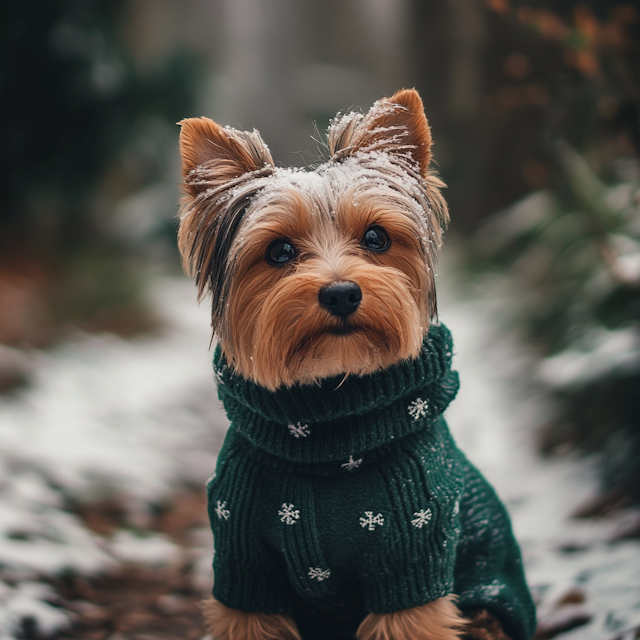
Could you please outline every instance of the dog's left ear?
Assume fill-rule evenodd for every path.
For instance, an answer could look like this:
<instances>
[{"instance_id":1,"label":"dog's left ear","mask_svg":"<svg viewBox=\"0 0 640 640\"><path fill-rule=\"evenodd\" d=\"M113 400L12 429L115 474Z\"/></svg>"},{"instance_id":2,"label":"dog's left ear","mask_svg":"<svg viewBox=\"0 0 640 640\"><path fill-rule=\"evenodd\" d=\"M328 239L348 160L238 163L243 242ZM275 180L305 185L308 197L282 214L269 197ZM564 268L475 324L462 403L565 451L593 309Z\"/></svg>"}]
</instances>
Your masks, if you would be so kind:
<instances>
[{"instance_id":1,"label":"dog's left ear","mask_svg":"<svg viewBox=\"0 0 640 640\"><path fill-rule=\"evenodd\" d=\"M426 178L431 157L431 133L424 111L422 100L415 89L403 89L391 97L378 100L366 115L356 114L347 114L335 119L329 129L329 150L334 161L358 152L383 151L390 153L409 155L418 166L422 176Z\"/></svg>"}]
</instances>

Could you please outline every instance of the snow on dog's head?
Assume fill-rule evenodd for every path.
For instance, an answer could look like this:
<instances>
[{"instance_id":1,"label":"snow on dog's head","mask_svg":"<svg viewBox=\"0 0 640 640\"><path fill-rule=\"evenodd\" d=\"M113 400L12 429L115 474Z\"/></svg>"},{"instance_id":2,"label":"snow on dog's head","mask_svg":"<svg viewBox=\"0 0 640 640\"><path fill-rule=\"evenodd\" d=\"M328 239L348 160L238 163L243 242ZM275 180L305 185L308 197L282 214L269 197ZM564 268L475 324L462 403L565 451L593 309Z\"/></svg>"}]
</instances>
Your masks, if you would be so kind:
<instances>
[{"instance_id":1,"label":"snow on dog's head","mask_svg":"<svg viewBox=\"0 0 640 640\"><path fill-rule=\"evenodd\" d=\"M414 90L405 90L375 103L367 114L351 113L335 117L328 131L329 160L311 170L276 168L267 147L258 133L224 128L203 117L182 121L181 144L185 195L181 212L179 243L186 271L196 279L199 295L212 294L212 326L231 365L242 375L270 389L342 374L367 374L417 354L436 310L433 262L449 215L439 190L444 184L430 171L431 136L420 98Z\"/></svg>"}]
</instances>

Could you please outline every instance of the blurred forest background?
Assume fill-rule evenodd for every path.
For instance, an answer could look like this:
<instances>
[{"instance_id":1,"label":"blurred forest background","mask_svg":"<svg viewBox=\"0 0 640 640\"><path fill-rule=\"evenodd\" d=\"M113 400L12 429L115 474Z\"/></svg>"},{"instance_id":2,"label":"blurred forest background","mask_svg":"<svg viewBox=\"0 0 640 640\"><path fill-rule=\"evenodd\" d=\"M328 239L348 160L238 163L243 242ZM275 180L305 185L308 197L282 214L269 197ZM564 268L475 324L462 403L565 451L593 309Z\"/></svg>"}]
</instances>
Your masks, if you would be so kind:
<instances>
[{"instance_id":1,"label":"blurred forest background","mask_svg":"<svg viewBox=\"0 0 640 640\"><path fill-rule=\"evenodd\" d=\"M487 0L269 0L27 0L3 5L0 33L0 340L0 387L8 389L26 378L19 351L54 344L74 327L130 335L155 329L154 311L145 304L145 282L156 269L178 269L174 238L178 192L177 121L186 116L206 114L232 126L259 129L281 164L309 164L317 159L310 136L324 133L329 120L338 110L363 107L405 85L420 89L436 140L435 157L445 181L453 220L449 237L459 240L470 276L494 270L509 275L519 293L510 322L524 329L543 360L555 355L555 367L544 381L557 403L556 417L539 435L544 452L603 451L603 488L609 499L640 499L640 202L640 10L625 0Z\"/></svg>"},{"instance_id":2,"label":"blurred forest background","mask_svg":"<svg viewBox=\"0 0 640 640\"><path fill-rule=\"evenodd\" d=\"M180 271L174 236L179 195L178 120L204 114L236 128L258 128L281 165L308 165L319 159L310 136L322 135L336 111L362 107L400 88L414 86L421 92L435 140L435 158L445 182L453 222L447 240L459 249L467 281L482 283L488 274L499 274L512 296L504 327L514 327L528 340L541 362L535 378L553 403L554 413L539 432L540 452L558 455L571 451L601 454L602 500L588 507L598 514L640 499L640 7L628 0L27 0L2 4L0 30L0 390L6 392L30 381L26 353L55 345L78 329L130 336L156 331L158 322L146 295L147 284L159 273Z\"/></svg>"}]
</instances>

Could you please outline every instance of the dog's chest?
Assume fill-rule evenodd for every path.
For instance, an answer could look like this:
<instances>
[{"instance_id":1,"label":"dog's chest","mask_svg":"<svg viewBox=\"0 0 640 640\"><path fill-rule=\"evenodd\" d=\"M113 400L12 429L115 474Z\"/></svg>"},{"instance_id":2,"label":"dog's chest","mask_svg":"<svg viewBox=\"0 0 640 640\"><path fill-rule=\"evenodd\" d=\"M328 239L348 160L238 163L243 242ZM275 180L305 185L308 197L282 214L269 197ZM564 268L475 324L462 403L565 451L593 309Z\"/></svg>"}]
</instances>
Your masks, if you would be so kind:
<instances>
[{"instance_id":1,"label":"dog's chest","mask_svg":"<svg viewBox=\"0 0 640 640\"><path fill-rule=\"evenodd\" d=\"M237 526L248 527L249 544L261 546L260 552L271 558L272 570L282 575L298 595L307 601L323 602L340 601L348 592L366 590L366 584L376 584L381 573L399 571L418 562L428 565L447 553L449 540L453 540L460 488L454 481L445 488L433 480L430 466L416 452L414 456L379 456L374 460L354 456L348 461L338 464L333 472L314 475L285 467L276 468L256 462L247 463L245 456L231 457L210 492L214 533L226 537L225 531ZM252 491L245 496L251 504L240 519L239 508L228 499L238 493L235 483L243 468L248 475L245 479ZM219 518L216 510L219 503L227 510ZM224 546L217 552L225 553Z\"/></svg>"}]
</instances>

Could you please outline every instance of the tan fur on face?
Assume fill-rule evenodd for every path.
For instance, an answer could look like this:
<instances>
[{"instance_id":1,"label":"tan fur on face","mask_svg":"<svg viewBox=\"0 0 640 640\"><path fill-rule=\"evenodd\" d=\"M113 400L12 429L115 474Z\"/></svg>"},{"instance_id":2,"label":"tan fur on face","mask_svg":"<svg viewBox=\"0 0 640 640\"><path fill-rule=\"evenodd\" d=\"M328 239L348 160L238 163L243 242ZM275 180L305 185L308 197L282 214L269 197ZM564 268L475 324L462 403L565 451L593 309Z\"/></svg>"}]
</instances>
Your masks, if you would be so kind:
<instances>
[{"instance_id":1,"label":"tan fur on face","mask_svg":"<svg viewBox=\"0 0 640 640\"><path fill-rule=\"evenodd\" d=\"M364 619L359 628L356 636L358 640L457 640L462 635L465 624L455 603L455 596L450 595L418 607L387 614L370 614Z\"/></svg>"},{"instance_id":2,"label":"tan fur on face","mask_svg":"<svg viewBox=\"0 0 640 640\"><path fill-rule=\"evenodd\" d=\"M300 640L300 635L294 622L290 617L277 614L251 613L229 608L212 598L203 601L202 607L208 631L214 640Z\"/></svg>"},{"instance_id":3,"label":"tan fur on face","mask_svg":"<svg viewBox=\"0 0 640 640\"><path fill-rule=\"evenodd\" d=\"M181 141L186 193L178 241L187 271L195 276L201 297L208 288L212 296L212 326L232 367L241 374L270 389L317 381L328 376L370 373L418 354L424 334L437 313L433 265L441 239L441 228L449 218L439 189L444 185L429 171L431 136L418 94L410 89L376 103L366 115L353 113L338 117L329 128L328 143L331 159L311 172L275 168L258 134L224 129L205 119L184 120ZM360 306L348 321L350 333L336 336L336 330L346 323L319 306L318 293L322 287L341 281L356 282L364 295ZM267 246L277 238L288 239L297 249L296 259L285 267L275 267L266 261ZM361 239L371 224L383 226L391 238L391 248L382 254L362 248Z\"/></svg>"},{"instance_id":4,"label":"tan fur on face","mask_svg":"<svg viewBox=\"0 0 640 640\"><path fill-rule=\"evenodd\" d=\"M297 212L265 217L263 223L251 228L246 250L239 253L236 275L230 296L229 325L236 328L232 340L222 342L225 351L241 374L270 389L299 382L306 383L341 374L365 374L418 354L429 318L425 312L426 274L418 231L406 216L388 208L380 210L364 205L354 206L349 196L344 203L339 203L335 221L324 216L303 198L290 196L292 202L297 202ZM347 323L355 330L350 335L335 335L330 331L347 324L321 307L318 300L318 293L322 287L340 281L356 282L362 291L362 303ZM289 238L300 253L299 258L291 267L273 267L264 260L264 251L271 241L279 237ZM391 248L379 255L362 248L359 243L367 228L374 223L384 226L391 239Z\"/></svg>"}]
</instances>

